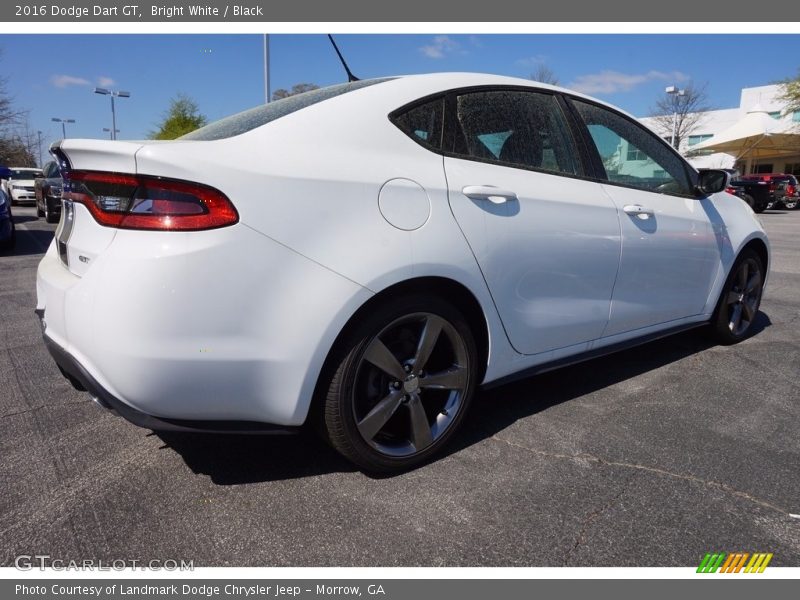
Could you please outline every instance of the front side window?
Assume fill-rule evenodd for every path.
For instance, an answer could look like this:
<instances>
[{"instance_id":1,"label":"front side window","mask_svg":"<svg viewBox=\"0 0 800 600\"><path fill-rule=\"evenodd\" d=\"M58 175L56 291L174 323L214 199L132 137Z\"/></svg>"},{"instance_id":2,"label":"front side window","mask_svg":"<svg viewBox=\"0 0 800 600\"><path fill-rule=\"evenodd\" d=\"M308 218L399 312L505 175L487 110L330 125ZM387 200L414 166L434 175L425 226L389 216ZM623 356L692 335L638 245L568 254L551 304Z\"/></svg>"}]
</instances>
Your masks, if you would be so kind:
<instances>
[{"instance_id":1,"label":"front side window","mask_svg":"<svg viewBox=\"0 0 800 600\"><path fill-rule=\"evenodd\" d=\"M577 174L579 169L575 148L557 100L553 95L533 92L508 90L465 93L456 98L456 138L454 152L465 157L500 163L507 166L528 168L558 173Z\"/></svg>"},{"instance_id":2,"label":"front side window","mask_svg":"<svg viewBox=\"0 0 800 600\"><path fill-rule=\"evenodd\" d=\"M656 192L684 195L691 195L692 188L683 162L656 136L629 120L606 109L574 99L574 104L587 127L595 147L599 155L609 181Z\"/></svg>"}]
</instances>

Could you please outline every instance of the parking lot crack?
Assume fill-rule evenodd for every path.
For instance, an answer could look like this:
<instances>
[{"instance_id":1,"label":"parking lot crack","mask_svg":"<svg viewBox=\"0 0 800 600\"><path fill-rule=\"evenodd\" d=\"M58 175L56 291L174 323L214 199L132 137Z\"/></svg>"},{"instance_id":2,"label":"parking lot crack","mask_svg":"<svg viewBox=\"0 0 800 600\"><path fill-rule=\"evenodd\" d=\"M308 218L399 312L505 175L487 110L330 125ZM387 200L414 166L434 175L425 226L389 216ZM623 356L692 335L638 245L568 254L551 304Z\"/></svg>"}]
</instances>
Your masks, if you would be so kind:
<instances>
[{"instance_id":1,"label":"parking lot crack","mask_svg":"<svg viewBox=\"0 0 800 600\"><path fill-rule=\"evenodd\" d=\"M45 404L27 408L17 411L7 413L0 415L1 419L34 412L45 408L49 408L65 406L77 404L83 404L91 400L80 400L78 401L73 401L55 404Z\"/></svg>"},{"instance_id":2,"label":"parking lot crack","mask_svg":"<svg viewBox=\"0 0 800 600\"><path fill-rule=\"evenodd\" d=\"M634 469L665 477L682 480L710 487L760 506L780 513L784 516L788 515L789 511L767 501L723 483L693 475L679 473L648 465L608 460L589 454L575 454L553 453L534 449L493 435L491 439L501 442L509 446L523 450L530 453L545 457L568 460L576 462L591 462L608 466L629 469Z\"/></svg>"}]
</instances>

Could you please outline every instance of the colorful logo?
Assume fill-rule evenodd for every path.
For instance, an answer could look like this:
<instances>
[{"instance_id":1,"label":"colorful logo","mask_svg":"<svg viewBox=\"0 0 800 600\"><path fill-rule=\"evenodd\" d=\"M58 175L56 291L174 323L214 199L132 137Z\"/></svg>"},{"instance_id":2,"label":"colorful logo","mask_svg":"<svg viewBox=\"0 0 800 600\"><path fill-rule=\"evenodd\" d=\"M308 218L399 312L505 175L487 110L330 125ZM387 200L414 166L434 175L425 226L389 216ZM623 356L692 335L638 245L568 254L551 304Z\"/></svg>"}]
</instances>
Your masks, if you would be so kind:
<instances>
[{"instance_id":1,"label":"colorful logo","mask_svg":"<svg viewBox=\"0 0 800 600\"><path fill-rule=\"evenodd\" d=\"M773 556L773 553L727 553L722 552L718 553L706 553L697 569L696 573L715 573L719 570L720 573L763 573L767 567Z\"/></svg>"}]
</instances>

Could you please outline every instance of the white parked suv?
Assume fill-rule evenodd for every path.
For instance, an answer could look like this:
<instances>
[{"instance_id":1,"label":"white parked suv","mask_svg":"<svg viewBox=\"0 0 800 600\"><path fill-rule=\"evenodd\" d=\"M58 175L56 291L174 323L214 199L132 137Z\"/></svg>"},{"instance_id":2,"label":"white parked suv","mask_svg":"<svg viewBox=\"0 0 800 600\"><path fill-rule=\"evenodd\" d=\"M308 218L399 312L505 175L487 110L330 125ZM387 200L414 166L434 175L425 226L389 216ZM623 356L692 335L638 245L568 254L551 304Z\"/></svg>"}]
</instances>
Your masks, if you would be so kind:
<instances>
[{"instance_id":1,"label":"white parked suv","mask_svg":"<svg viewBox=\"0 0 800 600\"><path fill-rule=\"evenodd\" d=\"M14 205L21 203L35 203L36 199L34 184L35 179L43 176L41 169L35 168L12 168L10 178L4 182L9 197Z\"/></svg>"},{"instance_id":2,"label":"white parked suv","mask_svg":"<svg viewBox=\"0 0 800 600\"><path fill-rule=\"evenodd\" d=\"M52 147L63 175L63 210L56 236L38 269L37 292L46 345L65 373L103 404L136 424L153 429L266 432L316 422L332 445L365 470L390 471L412 467L438 452L462 423L477 388L571 363L693 327L707 326L721 343L735 343L752 332L769 266L769 241L750 207L725 191L729 174L718 170L699 173L658 136L621 111L584 95L526 80L478 74L433 74L349 82L284 99L213 123L172 143L67 139Z\"/></svg>"}]
</instances>

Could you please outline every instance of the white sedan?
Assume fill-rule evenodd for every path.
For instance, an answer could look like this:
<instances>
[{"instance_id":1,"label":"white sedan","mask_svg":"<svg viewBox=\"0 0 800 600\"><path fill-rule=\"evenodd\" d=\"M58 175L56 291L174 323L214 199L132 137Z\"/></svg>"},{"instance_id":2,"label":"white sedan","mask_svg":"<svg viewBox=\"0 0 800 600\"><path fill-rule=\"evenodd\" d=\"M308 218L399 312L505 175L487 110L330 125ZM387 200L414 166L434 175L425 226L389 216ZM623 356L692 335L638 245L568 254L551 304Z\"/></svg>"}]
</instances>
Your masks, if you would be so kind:
<instances>
[{"instance_id":1,"label":"white sedan","mask_svg":"<svg viewBox=\"0 0 800 600\"><path fill-rule=\"evenodd\" d=\"M43 176L42 170L37 168L12 168L10 177L5 184L8 196L11 200L13 204L28 202L32 203L36 201L35 190L35 179Z\"/></svg>"},{"instance_id":2,"label":"white sedan","mask_svg":"<svg viewBox=\"0 0 800 600\"><path fill-rule=\"evenodd\" d=\"M725 191L726 172L698 172L658 136L621 111L583 95L526 80L478 74L433 74L359 81L308 92L231 116L170 143L67 139L53 146L64 177L63 210L56 237L37 270L38 307L48 348L69 379L132 422L153 429L260 432L291 429L315 420L335 448L366 471L391 471L415 466L441 449L462 422L477 388L610 352L688 328L707 325L721 343L736 343L752 332L769 266L769 241L750 207Z\"/></svg>"}]
</instances>

